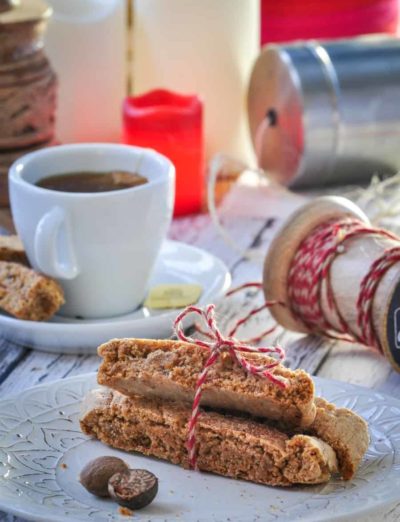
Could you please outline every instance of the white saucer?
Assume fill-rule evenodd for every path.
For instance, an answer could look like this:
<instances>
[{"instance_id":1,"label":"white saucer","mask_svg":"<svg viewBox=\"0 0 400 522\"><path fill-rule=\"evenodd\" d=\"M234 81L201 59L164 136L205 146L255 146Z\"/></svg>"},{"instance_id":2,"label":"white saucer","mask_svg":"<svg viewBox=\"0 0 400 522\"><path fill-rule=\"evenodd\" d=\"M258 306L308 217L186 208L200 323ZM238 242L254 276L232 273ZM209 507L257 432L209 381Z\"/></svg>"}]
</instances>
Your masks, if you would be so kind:
<instances>
[{"instance_id":1,"label":"white saucer","mask_svg":"<svg viewBox=\"0 0 400 522\"><path fill-rule=\"evenodd\" d=\"M79 354L95 353L98 346L109 339L119 337L166 338L171 336L173 321L177 314L177 310L153 310L143 307L128 314L105 319L85 320L54 316L49 322L38 322L19 320L0 312L0 332L4 338L18 344L40 350L56 353ZM231 279L228 269L218 258L198 248L175 241L165 241L149 287L162 283L188 283L201 284L203 291L198 304L202 305L214 302L230 287Z\"/></svg>"}]
</instances>

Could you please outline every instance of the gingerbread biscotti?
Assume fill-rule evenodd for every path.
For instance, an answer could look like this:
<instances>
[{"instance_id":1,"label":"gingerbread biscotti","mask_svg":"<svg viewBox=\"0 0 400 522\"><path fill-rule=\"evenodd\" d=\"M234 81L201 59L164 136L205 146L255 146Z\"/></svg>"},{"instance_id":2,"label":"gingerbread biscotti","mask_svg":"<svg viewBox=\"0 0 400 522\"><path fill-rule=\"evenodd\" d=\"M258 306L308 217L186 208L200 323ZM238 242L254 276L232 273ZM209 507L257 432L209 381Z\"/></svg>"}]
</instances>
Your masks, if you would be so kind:
<instances>
[{"instance_id":1,"label":"gingerbread biscotti","mask_svg":"<svg viewBox=\"0 0 400 522\"><path fill-rule=\"evenodd\" d=\"M189 403L193 402L196 381L209 354L207 350L196 345L179 341L134 339L116 339L99 346L98 353L103 359L98 374L98 382L129 396L140 395ZM284 379L287 385L284 389L263 378L248 374L228 356L222 356L210 370L202 393L202 405L214 408L246 412L257 417L262 417L281 422L290 427L307 427L314 421L316 409L314 402L314 385L310 376L302 370L290 370L279 364L274 370L274 374ZM247 358L257 364L264 364L270 358L256 354L247 354Z\"/></svg>"},{"instance_id":2,"label":"gingerbread biscotti","mask_svg":"<svg viewBox=\"0 0 400 522\"><path fill-rule=\"evenodd\" d=\"M0 261L0 308L17 318L26 320L39 321L45 320L51 317L60 307L64 302L63 292L59 284L52 279L36 272L35 271L20 264L4 261Z\"/></svg>"},{"instance_id":3,"label":"gingerbread biscotti","mask_svg":"<svg viewBox=\"0 0 400 522\"><path fill-rule=\"evenodd\" d=\"M199 469L238 479L243 479L262 484L285 486L296 484L315 484L325 482L337 471L337 462L335 453L329 445L315 437L304 435L290 436L267 425L256 421L207 411L202 413L198 421L196 438L197 442L197 464ZM139 397L127 397L115 391L103 388L89 392L81 419L81 428L84 433L97 438L104 443L116 448L128 451L137 451L144 454L167 460L188 468L188 454L186 443L188 424L191 411L190 405L183 403L174 403L157 398Z\"/></svg>"},{"instance_id":4,"label":"gingerbread biscotti","mask_svg":"<svg viewBox=\"0 0 400 522\"><path fill-rule=\"evenodd\" d=\"M367 423L358 415L352 411L346 408L339 408L322 398L316 398L315 402L317 409L315 420L309 429L310 433L320 438L331 446L335 451L338 458L339 468L343 478L347 480L353 477L370 443Z\"/></svg>"},{"instance_id":5,"label":"gingerbread biscotti","mask_svg":"<svg viewBox=\"0 0 400 522\"><path fill-rule=\"evenodd\" d=\"M26 256L24 248L22 243L18 236L14 235L7 236L3 235L0 235L0 261L6 261L18 263L28 266L29 264L28 260Z\"/></svg>"}]
</instances>

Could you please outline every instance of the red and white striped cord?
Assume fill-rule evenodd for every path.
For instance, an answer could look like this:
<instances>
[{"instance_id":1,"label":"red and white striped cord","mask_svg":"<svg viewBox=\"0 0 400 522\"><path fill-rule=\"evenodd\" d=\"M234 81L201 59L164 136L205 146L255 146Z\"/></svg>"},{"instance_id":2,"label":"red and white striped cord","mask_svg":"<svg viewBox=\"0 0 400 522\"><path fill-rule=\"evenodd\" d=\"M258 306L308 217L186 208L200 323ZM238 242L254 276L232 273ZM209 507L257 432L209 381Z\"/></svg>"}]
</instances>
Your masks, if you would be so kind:
<instances>
[{"instance_id":1,"label":"red and white striped cord","mask_svg":"<svg viewBox=\"0 0 400 522\"><path fill-rule=\"evenodd\" d=\"M224 337L221 333L217 326L215 318L215 305L211 304L204 309L194 306L189 306L177 316L174 323L174 327L177 337L181 340L195 344L209 351L209 355L197 380L195 388L195 393L188 430L187 446L189 454L189 463L192 468L197 469L196 446L196 426L200 413L200 405L203 387L208 375L209 370L223 352L227 352L235 362L241 366L245 371L251 374L266 378L276 385L283 388L287 386L285 380L273 374L271 370L283 361L285 357L285 352L280 346L268 347L254 347L239 341L231 337ZM205 322L209 330L207 337L211 340L205 341L193 338L184 334L182 324L183 318L192 313L198 314ZM259 366L252 364L243 357L242 353L255 353L262 354L277 355L277 359Z\"/></svg>"},{"instance_id":2,"label":"red and white striped cord","mask_svg":"<svg viewBox=\"0 0 400 522\"><path fill-rule=\"evenodd\" d=\"M246 323L256 315L265 310L270 308L275 305L282 305L284 304L276 300L266 300L263 304L250 310L246 315L238 320L228 333L228 337L234 337L240 327ZM255 344L261 341L265 337L275 331L280 326L275 322L272 326L261 332L256 336L245 340L241 340L241 344ZM258 290L262 290L264 285L260 282L249 282L243 284L228 291L225 295L227 298L243 290L251 288ZM196 331L209 338L211 337L211 334L205 330L203 330L199 324L197 322L194 326Z\"/></svg>"},{"instance_id":3,"label":"red and white striped cord","mask_svg":"<svg viewBox=\"0 0 400 522\"><path fill-rule=\"evenodd\" d=\"M330 278L330 270L333 262L338 255L345 254L347 240L365 235L373 235L387 238L399 242L400 238L386 230L369 227L357 219L346 218L339 221L330 221L317 226L300 245L291 263L288 280L288 300L293 314L313 332L324 336L351 342L358 342L381 350L379 341L374 330L372 314L373 300L380 281L384 274L396 263L400 261L400 245L387 249L371 266L368 272L361 282L357 302L357 324L360 330L360 334L356 333L350 326L340 312L335 299ZM330 322L323 309L323 291L330 311L334 313L340 325L339 329Z\"/></svg>"}]
</instances>

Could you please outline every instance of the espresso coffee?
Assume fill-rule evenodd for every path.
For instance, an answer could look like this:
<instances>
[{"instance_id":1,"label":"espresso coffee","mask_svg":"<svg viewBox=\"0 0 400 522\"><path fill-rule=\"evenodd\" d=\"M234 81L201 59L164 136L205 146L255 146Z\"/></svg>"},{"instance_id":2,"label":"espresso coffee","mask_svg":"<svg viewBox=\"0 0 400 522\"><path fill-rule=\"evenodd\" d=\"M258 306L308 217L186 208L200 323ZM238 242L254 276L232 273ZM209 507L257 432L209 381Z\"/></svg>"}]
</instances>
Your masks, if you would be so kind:
<instances>
[{"instance_id":1,"label":"espresso coffee","mask_svg":"<svg viewBox=\"0 0 400 522\"><path fill-rule=\"evenodd\" d=\"M87 171L78 172L62 173L56 175L52 175L41 179L36 183L37 186L52 190L65 192L84 193L103 192L121 190L130 188L147 183L147 178L135 173L123 171L93 172Z\"/></svg>"}]
</instances>

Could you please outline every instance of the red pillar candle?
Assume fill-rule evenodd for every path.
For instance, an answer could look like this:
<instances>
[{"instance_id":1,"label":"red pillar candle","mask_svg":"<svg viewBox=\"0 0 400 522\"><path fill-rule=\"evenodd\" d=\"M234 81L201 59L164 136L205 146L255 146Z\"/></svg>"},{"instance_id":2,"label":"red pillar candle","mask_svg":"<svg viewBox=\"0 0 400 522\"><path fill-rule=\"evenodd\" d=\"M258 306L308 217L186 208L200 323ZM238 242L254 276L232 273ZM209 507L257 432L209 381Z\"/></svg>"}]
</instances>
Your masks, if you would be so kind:
<instances>
[{"instance_id":1,"label":"red pillar candle","mask_svg":"<svg viewBox=\"0 0 400 522\"><path fill-rule=\"evenodd\" d=\"M168 157L174 164L176 168L176 190L174 216L197 212L201 209L204 185L203 133L202 128L202 103L197 95L182 95L170 91L158 89L139 96L129 97L125 99L123 107L123 122L124 142L128 144L152 148Z\"/></svg>"}]
</instances>

